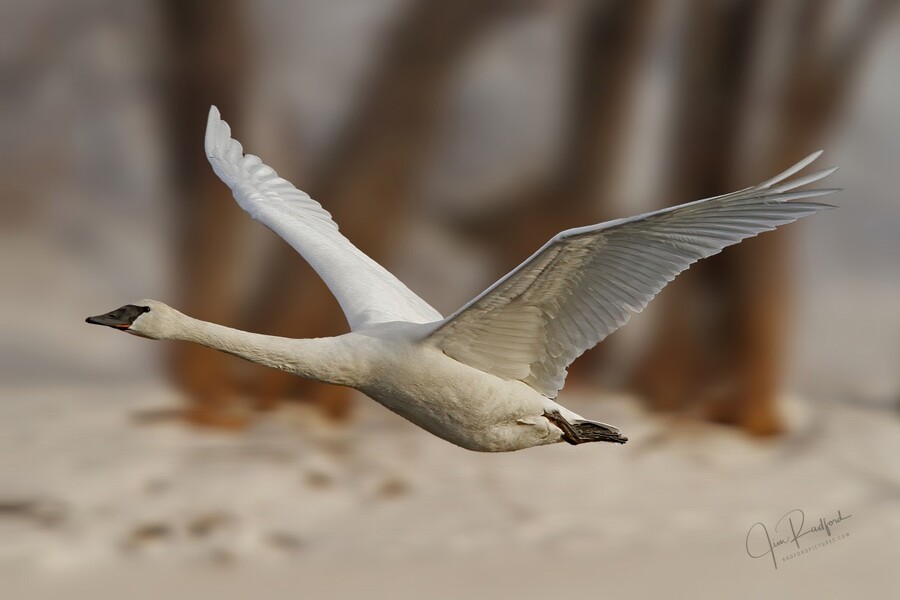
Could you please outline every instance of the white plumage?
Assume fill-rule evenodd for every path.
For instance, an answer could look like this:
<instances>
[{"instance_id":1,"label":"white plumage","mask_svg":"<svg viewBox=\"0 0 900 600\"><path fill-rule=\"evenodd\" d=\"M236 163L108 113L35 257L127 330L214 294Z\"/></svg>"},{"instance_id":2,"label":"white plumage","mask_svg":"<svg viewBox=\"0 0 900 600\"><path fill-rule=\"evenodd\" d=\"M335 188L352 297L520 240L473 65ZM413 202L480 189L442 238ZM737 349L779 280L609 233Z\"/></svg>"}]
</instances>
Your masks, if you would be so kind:
<instances>
[{"instance_id":1,"label":"white plumage","mask_svg":"<svg viewBox=\"0 0 900 600\"><path fill-rule=\"evenodd\" d=\"M789 180L821 155L817 152L765 183L736 192L619 220L561 232L518 267L446 319L343 236L325 209L252 155L245 154L214 106L210 111L205 142L206 153L215 172L231 188L240 207L282 237L309 262L337 298L351 326L351 333L331 338L297 340L252 334L192 319L157 301L145 300L91 320L146 337L190 340L306 377L357 388L395 412L436 435L465 448L484 451L507 451L556 442L626 441L615 427L585 419L553 401L563 386L569 364L641 311L670 280L697 261L745 239L829 207L807 199L831 193L836 189L795 190L832 174L832 168Z\"/></svg>"},{"instance_id":2,"label":"white plumage","mask_svg":"<svg viewBox=\"0 0 900 600\"><path fill-rule=\"evenodd\" d=\"M305 193L299 190L252 154L244 155L241 143L231 138L230 126L220 118L218 110L213 106L209 113L205 142L206 154L215 172L232 190L239 205L255 219L274 231L300 253L326 283L339 302L353 331L376 324L394 321L425 323L440 319L441 315L390 273L358 249L340 233L330 214Z\"/></svg>"},{"instance_id":3,"label":"white plumage","mask_svg":"<svg viewBox=\"0 0 900 600\"><path fill-rule=\"evenodd\" d=\"M553 399L564 385L567 367L582 354L627 322L631 315L641 311L664 286L697 260L716 254L728 246L826 208L826 204L788 201L830 194L834 188L790 193L796 188L828 176L837 169L819 171L777 187L773 187L802 169L821 155L819 151L769 181L741 191L615 221L562 231L522 264L439 325L432 337L450 356L503 377L521 379L545 395Z\"/></svg>"}]
</instances>

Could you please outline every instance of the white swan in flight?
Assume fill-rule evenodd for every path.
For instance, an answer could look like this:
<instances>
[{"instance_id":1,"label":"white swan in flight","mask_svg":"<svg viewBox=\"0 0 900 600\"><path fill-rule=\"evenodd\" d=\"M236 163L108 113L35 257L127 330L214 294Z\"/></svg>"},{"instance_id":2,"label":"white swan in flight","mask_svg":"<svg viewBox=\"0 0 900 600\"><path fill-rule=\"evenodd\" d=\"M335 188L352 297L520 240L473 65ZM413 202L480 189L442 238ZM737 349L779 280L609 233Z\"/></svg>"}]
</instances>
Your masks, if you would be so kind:
<instances>
[{"instance_id":1,"label":"white swan in flight","mask_svg":"<svg viewBox=\"0 0 900 600\"><path fill-rule=\"evenodd\" d=\"M510 451L565 441L571 444L599 441L623 443L628 440L615 427L583 418L555 402L572 361L639 313L664 286L693 263L737 242L830 207L807 199L838 191L834 189L796 190L834 173L832 168L787 181L821 155L817 152L759 186L607 223L561 231L528 259L446 319L343 236L325 209L251 154L245 154L214 106L209 113L205 142L206 155L217 175L230 187L241 208L280 236L308 261L339 301L352 332L330 338L292 339L250 333L193 319L160 302L145 299L86 320L148 338L191 341L303 377L357 389L418 426L454 444L474 451Z\"/></svg>"}]
</instances>

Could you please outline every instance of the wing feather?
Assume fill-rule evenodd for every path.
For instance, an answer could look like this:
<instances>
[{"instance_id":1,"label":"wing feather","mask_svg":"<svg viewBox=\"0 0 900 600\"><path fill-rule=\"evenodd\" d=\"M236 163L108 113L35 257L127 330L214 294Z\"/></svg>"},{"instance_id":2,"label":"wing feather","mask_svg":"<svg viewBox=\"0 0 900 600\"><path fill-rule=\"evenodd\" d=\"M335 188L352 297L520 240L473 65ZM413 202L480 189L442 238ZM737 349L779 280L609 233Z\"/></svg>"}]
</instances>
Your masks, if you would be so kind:
<instances>
[{"instance_id":1,"label":"wing feather","mask_svg":"<svg viewBox=\"0 0 900 600\"><path fill-rule=\"evenodd\" d=\"M215 172L231 189L239 205L255 219L276 233L302 255L325 282L340 304L352 329L357 330L379 323L397 321L428 323L440 320L441 315L385 269L358 249L340 233L330 214L317 202L285 180L256 156L244 153L241 144L232 138L230 128L220 117L215 106L210 108L205 141L206 154Z\"/></svg>"},{"instance_id":2,"label":"wing feather","mask_svg":"<svg viewBox=\"0 0 900 600\"><path fill-rule=\"evenodd\" d=\"M631 315L641 311L664 286L692 264L738 242L822 210L831 206L806 200L838 191L832 188L793 191L831 175L836 169L826 169L788 180L821 155L817 152L762 184L731 193L623 219L561 232L522 264L448 318L436 324L428 339L450 356L472 366L506 378L522 380L547 397L554 398L563 385L570 362L627 322ZM512 335L510 325L520 328L519 335Z\"/></svg>"}]
</instances>

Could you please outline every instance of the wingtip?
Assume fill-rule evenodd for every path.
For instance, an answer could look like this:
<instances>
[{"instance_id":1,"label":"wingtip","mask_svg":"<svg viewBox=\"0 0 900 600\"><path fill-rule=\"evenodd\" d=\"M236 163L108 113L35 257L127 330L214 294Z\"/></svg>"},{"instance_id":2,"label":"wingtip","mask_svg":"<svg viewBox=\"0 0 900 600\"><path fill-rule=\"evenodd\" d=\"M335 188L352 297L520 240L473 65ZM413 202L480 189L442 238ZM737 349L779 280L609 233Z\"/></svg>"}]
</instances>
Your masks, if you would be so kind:
<instances>
[{"instance_id":1,"label":"wingtip","mask_svg":"<svg viewBox=\"0 0 900 600\"><path fill-rule=\"evenodd\" d=\"M815 190L808 190L811 192L817 193L817 195L828 195L836 193L843 192L845 188L837 187L831 187L827 188L822 188Z\"/></svg>"},{"instance_id":2,"label":"wingtip","mask_svg":"<svg viewBox=\"0 0 900 600\"><path fill-rule=\"evenodd\" d=\"M840 206L838 205L822 202L816 202L821 208L821 210L830 210L840 208ZM843 192L845 188L829 188L829 192L836 193Z\"/></svg>"},{"instance_id":3,"label":"wingtip","mask_svg":"<svg viewBox=\"0 0 900 600\"><path fill-rule=\"evenodd\" d=\"M211 105L208 113L207 126L207 131L214 128L215 125L222 122L221 116L219 110L215 105Z\"/></svg>"},{"instance_id":4,"label":"wingtip","mask_svg":"<svg viewBox=\"0 0 900 600\"><path fill-rule=\"evenodd\" d=\"M811 153L786 171L792 175L802 170L820 158L824 152L822 148Z\"/></svg>"},{"instance_id":5,"label":"wingtip","mask_svg":"<svg viewBox=\"0 0 900 600\"><path fill-rule=\"evenodd\" d=\"M769 188L769 193L773 195L783 193L812 184L828 177L835 173L839 167L830 167L832 168L823 169L795 179L790 179L786 182L784 182L777 186ZM829 188L833 190L836 188Z\"/></svg>"},{"instance_id":6,"label":"wingtip","mask_svg":"<svg viewBox=\"0 0 900 600\"><path fill-rule=\"evenodd\" d=\"M217 138L221 136L220 132L224 130L226 132L225 137L230 137L230 131L227 124L221 118L219 110L215 105L211 105L209 110L204 143L207 157L211 158L217 143Z\"/></svg>"},{"instance_id":7,"label":"wingtip","mask_svg":"<svg viewBox=\"0 0 900 600\"><path fill-rule=\"evenodd\" d=\"M784 171L757 186L758 189L765 189L770 187L785 180L799 172L815 161L823 154L824 150L817 150Z\"/></svg>"}]
</instances>

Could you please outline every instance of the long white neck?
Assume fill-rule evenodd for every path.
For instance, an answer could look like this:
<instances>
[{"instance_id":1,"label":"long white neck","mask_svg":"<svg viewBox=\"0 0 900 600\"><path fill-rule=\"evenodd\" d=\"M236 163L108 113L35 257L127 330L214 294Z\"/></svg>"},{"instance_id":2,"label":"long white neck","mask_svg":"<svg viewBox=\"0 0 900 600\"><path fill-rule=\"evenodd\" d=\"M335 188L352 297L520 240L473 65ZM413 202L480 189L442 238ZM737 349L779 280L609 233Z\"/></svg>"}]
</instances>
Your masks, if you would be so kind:
<instances>
[{"instance_id":1,"label":"long white neck","mask_svg":"<svg viewBox=\"0 0 900 600\"><path fill-rule=\"evenodd\" d=\"M304 339L294 339L251 333L203 321L178 313L178 321L165 338L193 342L228 353L258 364L287 371L309 379L341 385L353 386L359 377L359 365L355 364L351 344L339 337Z\"/></svg>"}]
</instances>

